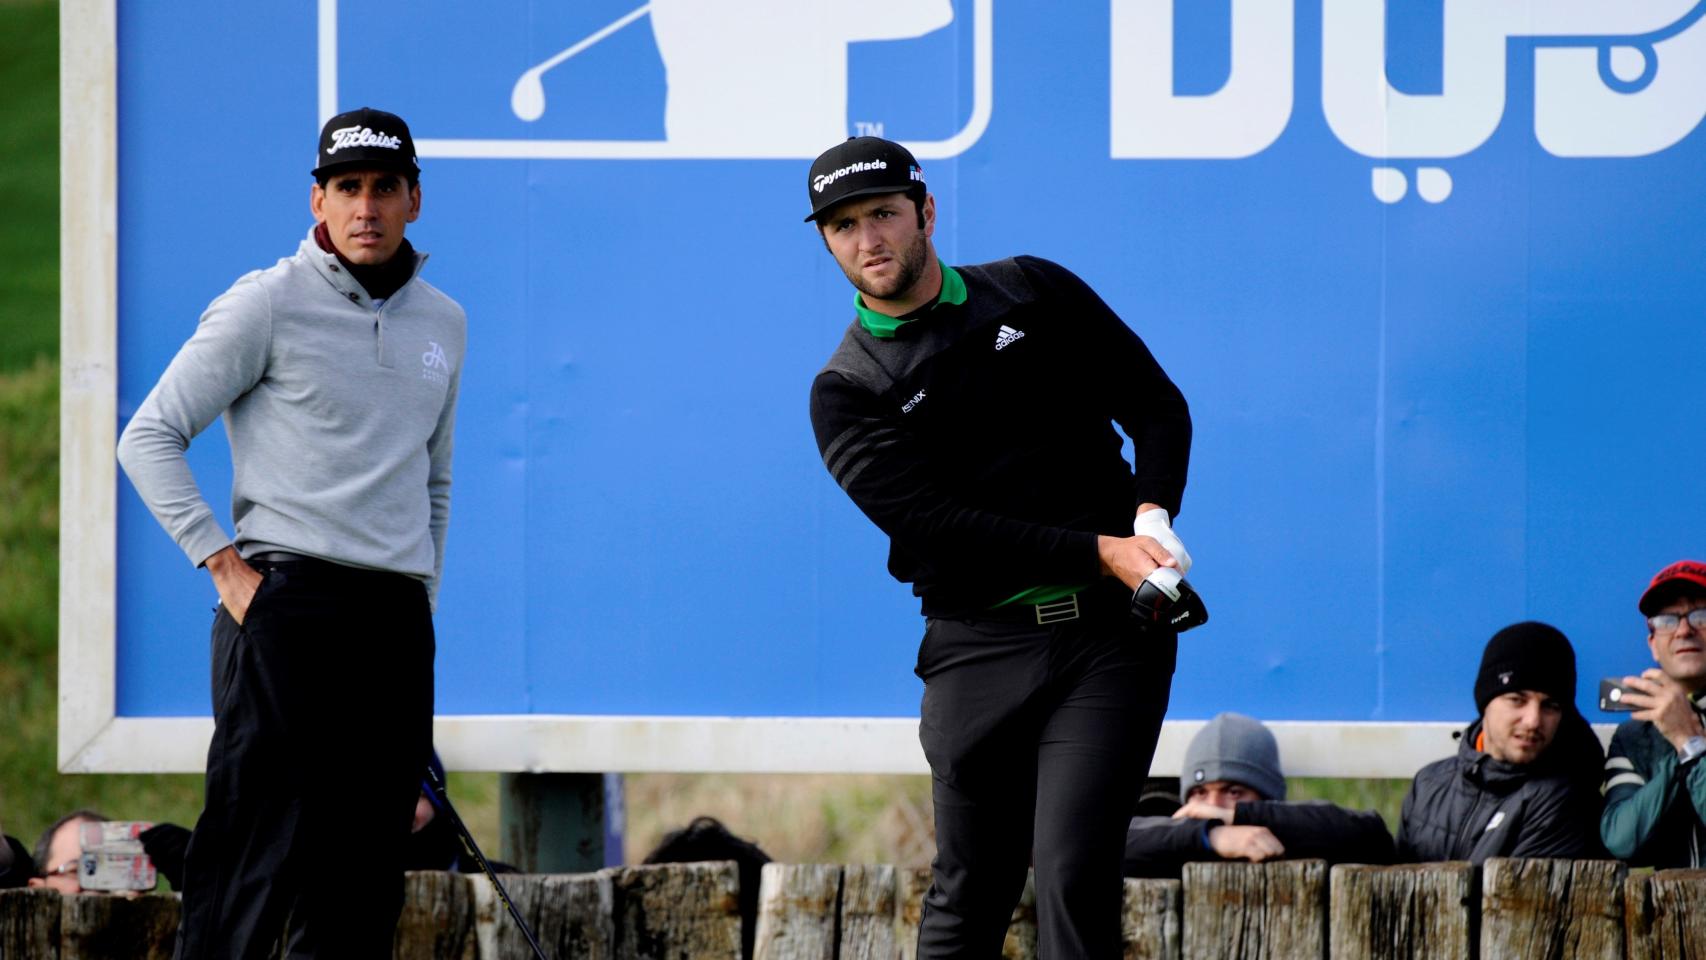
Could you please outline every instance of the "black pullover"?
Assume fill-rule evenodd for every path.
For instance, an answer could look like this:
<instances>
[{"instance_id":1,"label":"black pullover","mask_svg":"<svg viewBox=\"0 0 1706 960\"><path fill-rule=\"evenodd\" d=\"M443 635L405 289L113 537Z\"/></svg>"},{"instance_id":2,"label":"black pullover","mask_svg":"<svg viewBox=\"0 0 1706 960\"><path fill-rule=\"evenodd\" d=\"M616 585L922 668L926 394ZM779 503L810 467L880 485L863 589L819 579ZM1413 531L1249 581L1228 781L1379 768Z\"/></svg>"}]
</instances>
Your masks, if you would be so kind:
<instances>
[{"instance_id":1,"label":"black pullover","mask_svg":"<svg viewBox=\"0 0 1706 960\"><path fill-rule=\"evenodd\" d=\"M912 585L926 616L965 617L986 610L1032 587L1091 583L1101 577L1096 535L1129 536L1136 505L1153 501L1177 517L1186 476L1192 425L1185 400L1139 338L1082 280L1058 265L1031 256L957 268L969 293L962 304L939 302L923 308L891 338L875 338L856 321L812 385L811 416L821 454L831 474L861 510L890 537L889 571ZM1114 421L1133 441L1136 471L1123 457Z\"/></svg>"},{"instance_id":2,"label":"black pullover","mask_svg":"<svg viewBox=\"0 0 1706 960\"><path fill-rule=\"evenodd\" d=\"M1352 810L1323 801L1290 802L1257 800L1236 803L1232 826L1265 826L1284 847L1284 859L1325 859L1329 865L1348 863L1385 865L1394 861L1394 842L1379 813ZM1179 878L1185 863L1225 859L1208 846L1208 830L1221 822L1201 819L1151 816L1133 818L1128 828L1124 864L1124 876L1143 878Z\"/></svg>"}]
</instances>

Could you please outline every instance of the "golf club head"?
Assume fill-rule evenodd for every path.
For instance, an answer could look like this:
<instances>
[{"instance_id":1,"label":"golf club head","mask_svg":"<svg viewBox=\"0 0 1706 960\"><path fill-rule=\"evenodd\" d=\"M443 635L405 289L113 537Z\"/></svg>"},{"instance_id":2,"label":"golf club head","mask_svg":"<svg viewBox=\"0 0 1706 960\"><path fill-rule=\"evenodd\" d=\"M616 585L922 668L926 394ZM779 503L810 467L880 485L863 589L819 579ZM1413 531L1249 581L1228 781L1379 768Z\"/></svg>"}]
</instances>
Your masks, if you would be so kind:
<instances>
[{"instance_id":1,"label":"golf club head","mask_svg":"<svg viewBox=\"0 0 1706 960\"><path fill-rule=\"evenodd\" d=\"M1201 597L1175 568L1161 567L1150 574L1134 593L1131 606L1131 616L1146 628L1155 627L1168 629L1181 633L1207 622L1208 614Z\"/></svg>"}]
</instances>

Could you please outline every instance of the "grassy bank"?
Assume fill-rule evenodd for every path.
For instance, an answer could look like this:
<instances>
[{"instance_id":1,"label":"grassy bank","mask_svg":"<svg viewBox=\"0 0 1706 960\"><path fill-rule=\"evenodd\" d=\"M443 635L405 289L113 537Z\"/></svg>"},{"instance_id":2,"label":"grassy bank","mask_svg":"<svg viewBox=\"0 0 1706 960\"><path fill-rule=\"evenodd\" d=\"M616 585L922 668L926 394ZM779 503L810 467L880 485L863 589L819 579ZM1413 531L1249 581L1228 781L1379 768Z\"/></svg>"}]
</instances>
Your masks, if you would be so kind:
<instances>
[{"instance_id":1,"label":"grassy bank","mask_svg":"<svg viewBox=\"0 0 1706 960\"><path fill-rule=\"evenodd\" d=\"M58 357L58 99L57 4L38 2L0 2L0 209L7 213L0 220L0 338L0 373L27 369L39 359Z\"/></svg>"}]
</instances>

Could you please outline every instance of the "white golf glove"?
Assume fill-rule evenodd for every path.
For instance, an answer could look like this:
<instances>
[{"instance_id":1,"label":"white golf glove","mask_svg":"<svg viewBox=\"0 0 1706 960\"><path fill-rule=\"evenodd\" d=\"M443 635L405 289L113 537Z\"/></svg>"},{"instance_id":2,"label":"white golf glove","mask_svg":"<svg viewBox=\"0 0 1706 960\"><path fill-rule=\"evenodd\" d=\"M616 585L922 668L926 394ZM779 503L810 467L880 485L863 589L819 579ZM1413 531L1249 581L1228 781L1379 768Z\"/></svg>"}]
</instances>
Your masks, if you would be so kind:
<instances>
[{"instance_id":1,"label":"white golf glove","mask_svg":"<svg viewBox=\"0 0 1706 960\"><path fill-rule=\"evenodd\" d=\"M1177 569L1180 575L1188 573L1192 565L1192 558L1170 526L1168 512L1161 507L1140 513L1135 517L1133 525L1134 535L1151 537L1173 556L1178 565Z\"/></svg>"}]
</instances>

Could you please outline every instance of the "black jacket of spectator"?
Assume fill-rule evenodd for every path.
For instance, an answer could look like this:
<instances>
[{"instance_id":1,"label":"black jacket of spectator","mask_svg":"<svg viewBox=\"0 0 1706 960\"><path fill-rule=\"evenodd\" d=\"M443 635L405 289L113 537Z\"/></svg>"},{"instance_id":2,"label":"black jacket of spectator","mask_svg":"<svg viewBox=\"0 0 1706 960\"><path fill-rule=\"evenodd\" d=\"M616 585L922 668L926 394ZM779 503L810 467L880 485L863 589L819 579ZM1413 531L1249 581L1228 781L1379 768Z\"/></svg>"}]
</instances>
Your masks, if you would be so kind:
<instances>
[{"instance_id":1,"label":"black jacket of spectator","mask_svg":"<svg viewBox=\"0 0 1706 960\"><path fill-rule=\"evenodd\" d=\"M36 874L35 864L27 848L18 840L10 836L2 836L0 840L0 889L16 888L26 886L29 879Z\"/></svg>"},{"instance_id":2,"label":"black jacket of spectator","mask_svg":"<svg viewBox=\"0 0 1706 960\"><path fill-rule=\"evenodd\" d=\"M188 829L171 823L160 823L142 832L138 837L160 877L164 878L173 891L183 890L185 852L192 832Z\"/></svg>"},{"instance_id":3,"label":"black jacket of spectator","mask_svg":"<svg viewBox=\"0 0 1706 960\"><path fill-rule=\"evenodd\" d=\"M1464 860L1479 864L1492 857L1594 859L1606 856L1598 838L1599 793L1597 779L1605 754L1587 722L1571 708L1561 722L1555 740L1537 762L1521 766L1502 762L1476 748L1483 723L1478 719L1464 732L1455 756L1428 765L1418 773L1404 801L1397 843L1398 858L1405 862Z\"/></svg>"},{"instance_id":4,"label":"black jacket of spectator","mask_svg":"<svg viewBox=\"0 0 1706 960\"><path fill-rule=\"evenodd\" d=\"M1267 827L1284 846L1286 859L1323 859L1331 863L1389 864L1394 860L1393 840L1381 816L1371 811L1354 811L1323 801L1298 802L1254 801L1237 803L1232 825ZM1133 818L1128 829L1124 866L1125 876L1141 878L1177 878L1186 862L1222 860L1207 844L1206 830L1220 821L1150 816Z\"/></svg>"}]
</instances>

